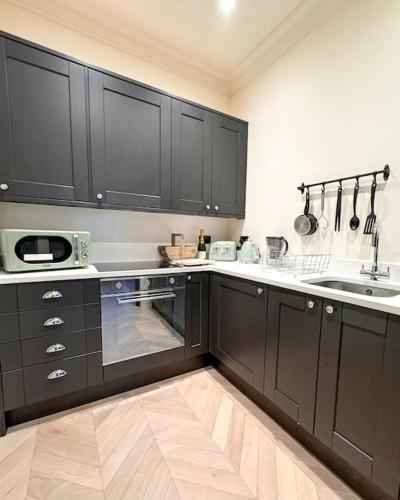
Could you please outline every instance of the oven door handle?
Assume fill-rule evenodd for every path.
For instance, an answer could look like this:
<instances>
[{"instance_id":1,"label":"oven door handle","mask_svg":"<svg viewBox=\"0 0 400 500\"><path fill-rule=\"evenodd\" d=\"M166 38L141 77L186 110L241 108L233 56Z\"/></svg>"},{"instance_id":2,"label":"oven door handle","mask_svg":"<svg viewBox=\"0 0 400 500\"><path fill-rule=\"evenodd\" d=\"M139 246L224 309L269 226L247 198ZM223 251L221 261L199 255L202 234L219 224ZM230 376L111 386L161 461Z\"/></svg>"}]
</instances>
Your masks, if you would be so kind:
<instances>
[{"instance_id":1,"label":"oven door handle","mask_svg":"<svg viewBox=\"0 0 400 500\"><path fill-rule=\"evenodd\" d=\"M172 292L167 292L167 293L155 295L147 295L136 297L129 297L125 298L121 297L117 298L117 302L121 305L131 303L135 303L147 301L151 301L158 300L166 298L175 298L176 294Z\"/></svg>"}]
</instances>

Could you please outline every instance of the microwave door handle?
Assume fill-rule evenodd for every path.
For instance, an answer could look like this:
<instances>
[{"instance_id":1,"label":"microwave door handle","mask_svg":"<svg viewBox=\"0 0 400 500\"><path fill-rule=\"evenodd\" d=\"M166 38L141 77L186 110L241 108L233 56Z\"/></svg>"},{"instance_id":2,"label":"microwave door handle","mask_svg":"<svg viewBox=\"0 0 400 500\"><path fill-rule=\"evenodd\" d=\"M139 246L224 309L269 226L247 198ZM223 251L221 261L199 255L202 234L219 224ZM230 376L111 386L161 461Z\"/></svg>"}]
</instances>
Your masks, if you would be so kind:
<instances>
[{"instance_id":1,"label":"microwave door handle","mask_svg":"<svg viewBox=\"0 0 400 500\"><path fill-rule=\"evenodd\" d=\"M147 295L139 297L133 297L125 298L121 297L117 298L117 302L121 305L131 303L136 303L148 301L160 300L166 298L175 298L176 294L172 292L168 292L168 293L156 295Z\"/></svg>"},{"instance_id":2,"label":"microwave door handle","mask_svg":"<svg viewBox=\"0 0 400 500\"><path fill-rule=\"evenodd\" d=\"M74 265L78 265L80 264L79 257L79 238L78 234L73 234L72 239L73 237L73 243L74 261Z\"/></svg>"}]
</instances>

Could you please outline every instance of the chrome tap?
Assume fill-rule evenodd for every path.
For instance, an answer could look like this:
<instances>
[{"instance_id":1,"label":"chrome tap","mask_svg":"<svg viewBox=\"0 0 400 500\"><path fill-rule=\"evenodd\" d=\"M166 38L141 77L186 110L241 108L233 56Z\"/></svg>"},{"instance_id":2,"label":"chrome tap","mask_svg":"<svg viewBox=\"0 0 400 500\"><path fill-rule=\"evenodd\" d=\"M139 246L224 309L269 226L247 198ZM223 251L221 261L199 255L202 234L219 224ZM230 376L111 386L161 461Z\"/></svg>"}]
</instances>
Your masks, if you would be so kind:
<instances>
[{"instance_id":1,"label":"chrome tap","mask_svg":"<svg viewBox=\"0 0 400 500\"><path fill-rule=\"evenodd\" d=\"M388 265L387 271L380 271L378 263L379 251L379 233L377 224L375 223L373 228L372 237L372 246L374 249L374 256L373 263L370 269L365 269L363 264L361 269L360 274L365 275L369 275L372 280L376 280L379 278L385 278L390 279L390 269Z\"/></svg>"}]
</instances>

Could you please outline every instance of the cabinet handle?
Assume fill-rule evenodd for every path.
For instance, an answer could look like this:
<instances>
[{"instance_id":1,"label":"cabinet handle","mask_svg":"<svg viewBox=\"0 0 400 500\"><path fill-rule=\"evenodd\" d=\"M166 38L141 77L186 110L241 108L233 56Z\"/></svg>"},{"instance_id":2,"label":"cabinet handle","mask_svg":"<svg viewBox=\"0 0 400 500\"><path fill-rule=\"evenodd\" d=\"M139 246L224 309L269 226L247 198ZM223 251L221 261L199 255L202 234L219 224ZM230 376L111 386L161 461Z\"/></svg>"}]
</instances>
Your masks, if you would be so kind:
<instances>
[{"instance_id":1,"label":"cabinet handle","mask_svg":"<svg viewBox=\"0 0 400 500\"><path fill-rule=\"evenodd\" d=\"M215 205L214 208L215 211L219 211L220 208L219 205Z\"/></svg>"},{"instance_id":2,"label":"cabinet handle","mask_svg":"<svg viewBox=\"0 0 400 500\"><path fill-rule=\"evenodd\" d=\"M45 300L50 300L54 299L63 298L63 294L60 292L56 290L50 290L52 291L47 291L47 292L43 294L42 299Z\"/></svg>"},{"instance_id":3,"label":"cabinet handle","mask_svg":"<svg viewBox=\"0 0 400 500\"><path fill-rule=\"evenodd\" d=\"M264 289L262 288L257 288L257 292L260 296L264 291Z\"/></svg>"},{"instance_id":4,"label":"cabinet handle","mask_svg":"<svg viewBox=\"0 0 400 500\"><path fill-rule=\"evenodd\" d=\"M205 208L208 212L211 208L211 205L210 204L206 204L205 207Z\"/></svg>"},{"instance_id":5,"label":"cabinet handle","mask_svg":"<svg viewBox=\"0 0 400 500\"><path fill-rule=\"evenodd\" d=\"M96 197L97 199L97 200L101 201L103 199L103 195L101 193L97 193Z\"/></svg>"},{"instance_id":6,"label":"cabinet handle","mask_svg":"<svg viewBox=\"0 0 400 500\"><path fill-rule=\"evenodd\" d=\"M49 380L52 380L62 378L66 376L67 374L67 372L65 370L61 369L57 369L53 371L47 376L48 381Z\"/></svg>"},{"instance_id":7,"label":"cabinet handle","mask_svg":"<svg viewBox=\"0 0 400 500\"><path fill-rule=\"evenodd\" d=\"M0 189L3 191L7 191L9 189L9 185L5 183L1 183L0 185Z\"/></svg>"},{"instance_id":8,"label":"cabinet handle","mask_svg":"<svg viewBox=\"0 0 400 500\"><path fill-rule=\"evenodd\" d=\"M192 278L191 275L188 275L187 278L188 281L191 281Z\"/></svg>"},{"instance_id":9,"label":"cabinet handle","mask_svg":"<svg viewBox=\"0 0 400 500\"><path fill-rule=\"evenodd\" d=\"M59 326L64 324L64 320L62 318L58 317L53 317L46 320L43 325L46 327Z\"/></svg>"},{"instance_id":10,"label":"cabinet handle","mask_svg":"<svg viewBox=\"0 0 400 500\"><path fill-rule=\"evenodd\" d=\"M311 300L307 301L307 306L309 309L313 309L315 306L315 302Z\"/></svg>"},{"instance_id":11,"label":"cabinet handle","mask_svg":"<svg viewBox=\"0 0 400 500\"><path fill-rule=\"evenodd\" d=\"M333 306L329 305L327 306L326 307L326 311L328 314L332 314L334 312L335 308Z\"/></svg>"},{"instance_id":12,"label":"cabinet handle","mask_svg":"<svg viewBox=\"0 0 400 500\"><path fill-rule=\"evenodd\" d=\"M64 351L66 349L65 345L64 345L60 343L56 343L48 347L47 348L45 352L48 354Z\"/></svg>"}]
</instances>

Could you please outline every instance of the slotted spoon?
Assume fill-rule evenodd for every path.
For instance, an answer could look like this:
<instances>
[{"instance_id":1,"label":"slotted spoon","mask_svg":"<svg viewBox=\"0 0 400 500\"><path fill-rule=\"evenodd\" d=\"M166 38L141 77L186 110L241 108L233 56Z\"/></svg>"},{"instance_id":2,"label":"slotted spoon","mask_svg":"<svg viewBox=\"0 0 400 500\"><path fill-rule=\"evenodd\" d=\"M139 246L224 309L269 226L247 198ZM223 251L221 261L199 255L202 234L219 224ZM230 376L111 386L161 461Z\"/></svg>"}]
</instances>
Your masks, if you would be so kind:
<instances>
[{"instance_id":1,"label":"slotted spoon","mask_svg":"<svg viewBox=\"0 0 400 500\"><path fill-rule=\"evenodd\" d=\"M375 195L377 184L375 175L371 186L371 211L369 215L367 217L364 229L364 234L371 234L373 233L373 229L376 222L376 215L374 211Z\"/></svg>"},{"instance_id":2,"label":"slotted spoon","mask_svg":"<svg viewBox=\"0 0 400 500\"><path fill-rule=\"evenodd\" d=\"M321 230L323 230L327 229L329 223L327 218L325 217L324 212L325 192L325 186L323 186L321 190L321 214L318 220L318 225Z\"/></svg>"}]
</instances>

